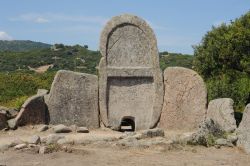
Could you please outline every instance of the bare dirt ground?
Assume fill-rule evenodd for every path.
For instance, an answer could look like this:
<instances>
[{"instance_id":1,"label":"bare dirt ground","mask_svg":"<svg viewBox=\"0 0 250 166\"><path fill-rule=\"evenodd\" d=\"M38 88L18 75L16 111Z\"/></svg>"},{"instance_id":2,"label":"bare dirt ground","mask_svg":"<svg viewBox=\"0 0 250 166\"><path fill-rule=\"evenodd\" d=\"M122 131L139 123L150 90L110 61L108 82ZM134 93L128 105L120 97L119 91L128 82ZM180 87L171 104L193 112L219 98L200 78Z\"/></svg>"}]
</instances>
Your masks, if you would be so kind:
<instances>
[{"instance_id":1,"label":"bare dirt ground","mask_svg":"<svg viewBox=\"0 0 250 166\"><path fill-rule=\"evenodd\" d=\"M250 156L243 153L235 148L224 148L220 149L200 147L186 147L182 149L164 152L151 149L136 149L132 148L124 149L118 149L114 147L107 148L93 147L82 147L81 151L77 152L70 153L64 152L58 152L47 154L42 155L19 151L10 150L4 153L0 153L0 165L13 166L84 166L82 165L90 166L98 166L96 165L105 166L117 165L124 166L130 165L139 166L198 166L217 166L221 165L226 166L248 166L250 163Z\"/></svg>"},{"instance_id":2,"label":"bare dirt ground","mask_svg":"<svg viewBox=\"0 0 250 166\"><path fill-rule=\"evenodd\" d=\"M45 154L40 154L30 151L10 149L0 153L0 166L100 166L126 166L130 165L137 166L221 166L219 165L228 166L246 166L250 165L250 155L246 154L236 147L232 148L223 147L219 149L212 147L208 148L200 146L185 146L179 145L175 147L171 147L159 145L151 146L146 148L119 146L115 146L111 144L91 144L87 145L68 145L74 150L71 152L66 152L62 151ZM32 135L37 133L35 129L25 128L14 131L4 132L0 132L0 141L6 141L10 139L19 138L25 139ZM82 134L79 136L84 136L108 134L113 135L113 134L122 135L118 132L104 131L93 131L88 134ZM50 133L50 130L39 134L41 137Z\"/></svg>"}]
</instances>

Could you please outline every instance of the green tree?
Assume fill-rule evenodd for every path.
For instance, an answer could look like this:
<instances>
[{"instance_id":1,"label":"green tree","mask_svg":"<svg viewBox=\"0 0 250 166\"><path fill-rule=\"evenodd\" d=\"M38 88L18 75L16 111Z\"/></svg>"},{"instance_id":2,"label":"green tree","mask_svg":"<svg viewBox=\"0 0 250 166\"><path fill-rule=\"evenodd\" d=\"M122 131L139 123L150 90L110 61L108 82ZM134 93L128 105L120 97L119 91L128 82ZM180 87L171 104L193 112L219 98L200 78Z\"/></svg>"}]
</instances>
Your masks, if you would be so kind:
<instances>
[{"instance_id":1,"label":"green tree","mask_svg":"<svg viewBox=\"0 0 250 166\"><path fill-rule=\"evenodd\" d=\"M209 96L209 100L216 98L223 97L230 97L235 100L237 110L242 110L246 104L250 102L250 11L244 15L229 24L224 23L217 27L212 27L212 30L208 32L203 38L199 45L194 46L194 66L195 70L199 72L204 78L207 83Z\"/></svg>"}]
</instances>

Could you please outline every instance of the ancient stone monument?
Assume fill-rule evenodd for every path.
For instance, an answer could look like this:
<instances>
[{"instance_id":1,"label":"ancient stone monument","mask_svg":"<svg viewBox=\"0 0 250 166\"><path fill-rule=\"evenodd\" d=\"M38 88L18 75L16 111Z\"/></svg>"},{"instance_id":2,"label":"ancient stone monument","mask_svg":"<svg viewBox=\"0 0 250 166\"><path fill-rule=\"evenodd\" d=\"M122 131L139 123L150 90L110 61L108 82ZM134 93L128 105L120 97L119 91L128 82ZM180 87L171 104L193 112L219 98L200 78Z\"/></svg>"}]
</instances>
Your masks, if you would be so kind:
<instances>
[{"instance_id":1,"label":"ancient stone monument","mask_svg":"<svg viewBox=\"0 0 250 166\"><path fill-rule=\"evenodd\" d=\"M234 117L234 111L233 106L234 102L232 99L228 98L218 98L220 99L216 99L209 102L207 113L207 117L210 118L221 126L222 129L227 132L231 132L235 131L236 127L236 121Z\"/></svg>"},{"instance_id":2,"label":"ancient stone monument","mask_svg":"<svg viewBox=\"0 0 250 166\"><path fill-rule=\"evenodd\" d=\"M153 31L145 21L136 16L125 14L126 15L117 16L111 19L103 29L100 40L100 49L102 56L99 66L99 96L100 112L102 120L105 126L110 127L114 129L119 130L123 122L132 125L136 130L154 128L159 120L163 99L163 85L162 74L159 65L159 59L156 38Z\"/></svg>"},{"instance_id":3,"label":"ancient stone monument","mask_svg":"<svg viewBox=\"0 0 250 166\"><path fill-rule=\"evenodd\" d=\"M196 130L201 122L204 120L206 112L207 98L207 92L205 84L203 80L195 71L181 67L170 67L165 69L164 74L164 81L165 89L164 102L160 122L160 127L167 130L171 130L187 132Z\"/></svg>"},{"instance_id":4,"label":"ancient stone monument","mask_svg":"<svg viewBox=\"0 0 250 166\"><path fill-rule=\"evenodd\" d=\"M97 76L88 74L60 70L56 75L52 84L51 89L49 95L45 98L48 108L50 119L50 124L59 124L72 125L85 126L91 128L99 128L98 105L98 80Z\"/></svg>"}]
</instances>

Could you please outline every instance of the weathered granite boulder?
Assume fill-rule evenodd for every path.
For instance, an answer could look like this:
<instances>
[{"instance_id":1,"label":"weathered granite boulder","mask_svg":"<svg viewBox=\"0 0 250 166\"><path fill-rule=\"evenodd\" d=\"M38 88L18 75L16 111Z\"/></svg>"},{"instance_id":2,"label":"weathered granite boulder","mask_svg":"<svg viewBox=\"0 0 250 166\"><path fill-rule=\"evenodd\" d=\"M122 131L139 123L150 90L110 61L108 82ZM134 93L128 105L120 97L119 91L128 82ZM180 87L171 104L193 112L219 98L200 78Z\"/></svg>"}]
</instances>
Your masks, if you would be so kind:
<instances>
[{"instance_id":1,"label":"weathered granite boulder","mask_svg":"<svg viewBox=\"0 0 250 166\"><path fill-rule=\"evenodd\" d=\"M77 127L76 132L79 133L89 133L89 131L87 127Z\"/></svg>"},{"instance_id":2,"label":"weathered granite boulder","mask_svg":"<svg viewBox=\"0 0 250 166\"><path fill-rule=\"evenodd\" d=\"M39 128L38 129L37 131L39 132L43 132L49 129L49 126L47 125L43 125Z\"/></svg>"},{"instance_id":3,"label":"weathered granite boulder","mask_svg":"<svg viewBox=\"0 0 250 166\"><path fill-rule=\"evenodd\" d=\"M164 102L160 122L159 126L163 129L168 130L173 130L187 132L191 132L196 130L201 122L205 119L207 100L207 92L205 84L203 80L195 71L181 67L167 67L164 72L164 81L165 89Z\"/></svg>"},{"instance_id":4,"label":"weathered granite boulder","mask_svg":"<svg viewBox=\"0 0 250 166\"><path fill-rule=\"evenodd\" d=\"M29 144L39 144L41 141L40 137L38 135L34 135L31 137L30 138L28 141Z\"/></svg>"},{"instance_id":5,"label":"weathered granite boulder","mask_svg":"<svg viewBox=\"0 0 250 166\"><path fill-rule=\"evenodd\" d=\"M5 129L3 128L7 128L8 124L7 126L7 121L6 112L2 111L0 111L0 130Z\"/></svg>"},{"instance_id":6,"label":"weathered granite boulder","mask_svg":"<svg viewBox=\"0 0 250 166\"><path fill-rule=\"evenodd\" d=\"M136 16L125 14L114 17L107 23L102 32L100 39L100 50L102 57L99 66L99 101L101 118L104 125L113 129L118 130L121 128L123 122L131 124L135 130L154 128L159 120L163 101L163 85L162 74L159 65L159 59L156 38L153 31L145 21Z\"/></svg>"},{"instance_id":7,"label":"weathered granite boulder","mask_svg":"<svg viewBox=\"0 0 250 166\"><path fill-rule=\"evenodd\" d=\"M99 128L98 105L98 80L97 76L89 74L60 70L62 71L58 71L53 81L49 95L46 98L46 102L48 107L50 118L50 124L57 124L72 125L74 124L80 126L85 126L89 128Z\"/></svg>"},{"instance_id":8,"label":"weathered granite boulder","mask_svg":"<svg viewBox=\"0 0 250 166\"><path fill-rule=\"evenodd\" d=\"M237 146L238 146L242 148L248 153L250 154L250 102L246 107L243 114L243 117L238 129L237 128L237 133L238 137Z\"/></svg>"},{"instance_id":9,"label":"weathered granite boulder","mask_svg":"<svg viewBox=\"0 0 250 166\"><path fill-rule=\"evenodd\" d=\"M18 112L17 110L13 108L9 108L1 106L0 107L0 111L1 113L6 115L7 120L10 119L15 118L17 116Z\"/></svg>"},{"instance_id":10,"label":"weathered granite boulder","mask_svg":"<svg viewBox=\"0 0 250 166\"><path fill-rule=\"evenodd\" d=\"M10 119L7 121L8 125L9 130L10 129L14 129L13 130L17 129L17 124L15 118L14 119Z\"/></svg>"},{"instance_id":11,"label":"weathered granite boulder","mask_svg":"<svg viewBox=\"0 0 250 166\"><path fill-rule=\"evenodd\" d=\"M48 144L53 144L57 143L58 140L65 138L65 136L57 134L52 134L48 135L48 136L44 138L45 143Z\"/></svg>"},{"instance_id":12,"label":"weathered granite boulder","mask_svg":"<svg viewBox=\"0 0 250 166\"><path fill-rule=\"evenodd\" d=\"M47 108L44 101L44 96L42 95L36 95L27 99L23 105L22 106L20 111L16 117L15 119L17 127L18 126L20 126L30 124L44 124L48 123L48 119Z\"/></svg>"},{"instance_id":13,"label":"weathered granite boulder","mask_svg":"<svg viewBox=\"0 0 250 166\"><path fill-rule=\"evenodd\" d=\"M72 132L72 129L62 124L61 124L54 126L53 129L55 133L67 133Z\"/></svg>"},{"instance_id":14,"label":"weathered granite boulder","mask_svg":"<svg viewBox=\"0 0 250 166\"><path fill-rule=\"evenodd\" d=\"M221 126L223 130L227 132L231 132L235 131L236 127L236 121L234 117L234 111L233 106L234 102L232 99L228 98L218 98L220 99L216 99L209 102L207 113L207 117L211 118L212 119Z\"/></svg>"},{"instance_id":15,"label":"weathered granite boulder","mask_svg":"<svg viewBox=\"0 0 250 166\"><path fill-rule=\"evenodd\" d=\"M209 146L213 146L214 144L215 138L222 138L224 134L224 132L220 125L216 122L209 118L207 118L199 125L199 129L195 132L188 138L186 140L188 144L200 145Z\"/></svg>"}]
</instances>

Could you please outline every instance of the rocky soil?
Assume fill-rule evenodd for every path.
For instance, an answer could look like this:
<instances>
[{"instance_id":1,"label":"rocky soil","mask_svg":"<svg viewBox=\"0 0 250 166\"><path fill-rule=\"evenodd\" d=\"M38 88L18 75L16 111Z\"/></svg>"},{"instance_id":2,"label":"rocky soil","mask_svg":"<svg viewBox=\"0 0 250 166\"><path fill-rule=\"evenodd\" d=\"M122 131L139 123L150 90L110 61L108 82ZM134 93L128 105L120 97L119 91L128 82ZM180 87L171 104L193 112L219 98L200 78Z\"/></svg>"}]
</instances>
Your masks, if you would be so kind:
<instances>
[{"instance_id":1,"label":"rocky soil","mask_svg":"<svg viewBox=\"0 0 250 166\"><path fill-rule=\"evenodd\" d=\"M160 129L155 129L132 133L125 133L117 132L106 129L90 130L88 133L86 128L79 128L84 129L84 133L78 133L78 128L75 126L66 127L66 133L58 133L58 128L64 132L62 124L61 126L30 126L20 127L16 130L0 131L0 165L9 166L59 166L65 166L69 165L74 166L86 165L90 166L103 165L151 165L170 165L177 166L181 165L185 166L202 165L206 166L223 165L234 166L248 165L250 161L250 156L245 153L240 149L234 146L230 147L226 146L221 146L211 147L186 145L180 141L182 137L186 137L191 134L182 135L172 132L164 132Z\"/></svg>"}]
</instances>

